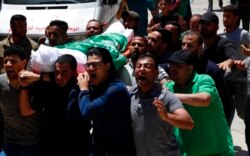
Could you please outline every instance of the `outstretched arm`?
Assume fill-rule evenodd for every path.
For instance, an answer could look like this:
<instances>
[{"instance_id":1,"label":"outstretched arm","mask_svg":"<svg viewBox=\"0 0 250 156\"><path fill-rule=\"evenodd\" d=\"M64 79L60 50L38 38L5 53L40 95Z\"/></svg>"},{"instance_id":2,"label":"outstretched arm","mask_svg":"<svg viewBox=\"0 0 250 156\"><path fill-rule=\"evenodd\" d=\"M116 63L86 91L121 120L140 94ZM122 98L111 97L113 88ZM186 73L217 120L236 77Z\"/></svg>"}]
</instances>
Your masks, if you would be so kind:
<instances>
[{"instance_id":1,"label":"outstretched arm","mask_svg":"<svg viewBox=\"0 0 250 156\"><path fill-rule=\"evenodd\" d=\"M199 92L201 93L187 94L182 94L176 93L175 95L179 98L181 102L192 106L196 106L205 107L209 106L209 105L211 101L211 95L209 93L203 92Z\"/></svg>"}]
</instances>

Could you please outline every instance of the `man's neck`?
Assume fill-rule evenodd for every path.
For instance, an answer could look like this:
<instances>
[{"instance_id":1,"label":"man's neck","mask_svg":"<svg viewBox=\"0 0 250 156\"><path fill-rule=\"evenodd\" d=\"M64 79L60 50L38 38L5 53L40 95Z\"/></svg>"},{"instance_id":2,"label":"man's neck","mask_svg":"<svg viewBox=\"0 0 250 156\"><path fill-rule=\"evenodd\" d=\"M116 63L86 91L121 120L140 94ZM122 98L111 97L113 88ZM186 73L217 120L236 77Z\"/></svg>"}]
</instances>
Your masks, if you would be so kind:
<instances>
[{"instance_id":1,"label":"man's neck","mask_svg":"<svg viewBox=\"0 0 250 156\"><path fill-rule=\"evenodd\" d=\"M10 37L10 41L12 44L16 44L22 41L24 39L20 37L12 34Z\"/></svg>"},{"instance_id":2,"label":"man's neck","mask_svg":"<svg viewBox=\"0 0 250 156\"><path fill-rule=\"evenodd\" d=\"M20 85L19 81L17 80L19 79L8 79L9 84L14 88L18 89Z\"/></svg>"},{"instance_id":3,"label":"man's neck","mask_svg":"<svg viewBox=\"0 0 250 156\"><path fill-rule=\"evenodd\" d=\"M227 33L229 33L234 32L237 28L237 26L234 26L229 28L225 27L224 31Z\"/></svg>"},{"instance_id":4,"label":"man's neck","mask_svg":"<svg viewBox=\"0 0 250 156\"><path fill-rule=\"evenodd\" d=\"M152 83L152 85L150 85L146 87L139 87L139 89L143 94L147 94L151 92L153 88L154 83L153 85Z\"/></svg>"}]
</instances>

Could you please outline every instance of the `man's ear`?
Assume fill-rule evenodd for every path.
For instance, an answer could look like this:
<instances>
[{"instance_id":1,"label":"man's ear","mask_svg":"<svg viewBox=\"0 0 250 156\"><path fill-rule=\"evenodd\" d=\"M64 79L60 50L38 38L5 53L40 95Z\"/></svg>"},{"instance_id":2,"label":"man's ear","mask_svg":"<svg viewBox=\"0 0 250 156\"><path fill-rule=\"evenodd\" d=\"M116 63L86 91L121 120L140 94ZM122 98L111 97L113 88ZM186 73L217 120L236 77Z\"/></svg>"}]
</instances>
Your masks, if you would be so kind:
<instances>
[{"instance_id":1,"label":"man's ear","mask_svg":"<svg viewBox=\"0 0 250 156\"><path fill-rule=\"evenodd\" d=\"M14 29L14 25L11 24L10 27L12 31Z\"/></svg>"},{"instance_id":2,"label":"man's ear","mask_svg":"<svg viewBox=\"0 0 250 156\"><path fill-rule=\"evenodd\" d=\"M108 71L109 71L110 67L110 63L106 63L108 64L105 64L105 70Z\"/></svg>"},{"instance_id":3,"label":"man's ear","mask_svg":"<svg viewBox=\"0 0 250 156\"><path fill-rule=\"evenodd\" d=\"M156 77L156 81L157 80L159 73L158 66L155 72Z\"/></svg>"},{"instance_id":4,"label":"man's ear","mask_svg":"<svg viewBox=\"0 0 250 156\"><path fill-rule=\"evenodd\" d=\"M191 72L193 72L194 68L194 66L193 65L189 65L188 67L188 71Z\"/></svg>"},{"instance_id":5,"label":"man's ear","mask_svg":"<svg viewBox=\"0 0 250 156\"><path fill-rule=\"evenodd\" d=\"M28 62L27 59L22 59L24 60L21 60L23 68L25 69L26 66Z\"/></svg>"},{"instance_id":6,"label":"man's ear","mask_svg":"<svg viewBox=\"0 0 250 156\"><path fill-rule=\"evenodd\" d=\"M140 26L140 23L142 22L138 21L137 24L137 28L141 27Z\"/></svg>"},{"instance_id":7,"label":"man's ear","mask_svg":"<svg viewBox=\"0 0 250 156\"><path fill-rule=\"evenodd\" d=\"M67 35L68 37L67 32L64 36L64 41L67 42Z\"/></svg>"},{"instance_id":8,"label":"man's ear","mask_svg":"<svg viewBox=\"0 0 250 156\"><path fill-rule=\"evenodd\" d=\"M74 76L72 77L77 77L78 73L77 74L77 70L74 70L72 75Z\"/></svg>"}]
</instances>

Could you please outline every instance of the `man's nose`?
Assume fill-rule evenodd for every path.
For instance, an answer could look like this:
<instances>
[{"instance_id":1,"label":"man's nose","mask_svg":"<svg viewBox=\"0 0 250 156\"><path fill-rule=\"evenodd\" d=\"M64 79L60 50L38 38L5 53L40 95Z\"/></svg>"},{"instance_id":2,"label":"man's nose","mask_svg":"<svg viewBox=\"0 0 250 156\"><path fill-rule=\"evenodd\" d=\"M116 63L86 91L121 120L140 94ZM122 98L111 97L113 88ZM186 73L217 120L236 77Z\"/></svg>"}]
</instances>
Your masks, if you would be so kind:
<instances>
[{"instance_id":1,"label":"man's nose","mask_svg":"<svg viewBox=\"0 0 250 156\"><path fill-rule=\"evenodd\" d=\"M12 65L11 61L8 61L4 64L9 66Z\"/></svg>"}]
</instances>

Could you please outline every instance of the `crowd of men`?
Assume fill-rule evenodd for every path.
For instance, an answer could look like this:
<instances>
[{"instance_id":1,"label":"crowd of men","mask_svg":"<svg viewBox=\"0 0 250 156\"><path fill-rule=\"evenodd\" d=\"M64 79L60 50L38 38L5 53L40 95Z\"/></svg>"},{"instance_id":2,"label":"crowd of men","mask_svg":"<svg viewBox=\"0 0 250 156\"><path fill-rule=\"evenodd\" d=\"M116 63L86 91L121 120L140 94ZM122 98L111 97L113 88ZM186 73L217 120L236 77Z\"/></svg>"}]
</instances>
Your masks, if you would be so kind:
<instances>
[{"instance_id":1,"label":"crowd of men","mask_svg":"<svg viewBox=\"0 0 250 156\"><path fill-rule=\"evenodd\" d=\"M128 60L121 68L116 69L113 59L108 49L97 47L91 47L86 51L87 60L84 67L86 71L82 73L77 73L77 61L72 55L66 54L58 57L54 64L54 72L49 72L36 73L30 70L28 66L32 50L36 50L42 44L53 47L66 44L68 25L65 21L59 20L51 21L45 30L44 37L40 38L37 43L26 36L27 30L26 17L18 14L11 17L10 22L11 33L7 38L0 42L0 103L1 112L0 123L0 155L13 156L126 156L177 156L181 155L200 156L210 156L215 155L234 156L234 147L230 129L236 108L238 114L245 122L245 138L248 149L250 149L250 57L250 36L248 30L239 28L241 14L237 5L228 5L223 7L223 19L224 29L219 31L219 18L214 12L210 11L188 17L178 13L178 8L183 1L159 0L156 8L151 8L153 19L149 22L144 20L145 14L146 2L141 6L135 1L123 0L117 15L126 29L133 29L134 35L128 44L126 50L121 52ZM86 38L102 34L104 30L103 23L94 19L88 22L86 29ZM160 10L155 13L153 9Z\"/></svg>"}]
</instances>

